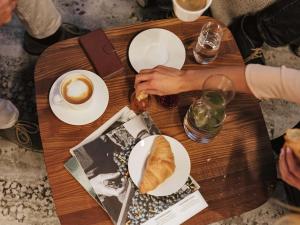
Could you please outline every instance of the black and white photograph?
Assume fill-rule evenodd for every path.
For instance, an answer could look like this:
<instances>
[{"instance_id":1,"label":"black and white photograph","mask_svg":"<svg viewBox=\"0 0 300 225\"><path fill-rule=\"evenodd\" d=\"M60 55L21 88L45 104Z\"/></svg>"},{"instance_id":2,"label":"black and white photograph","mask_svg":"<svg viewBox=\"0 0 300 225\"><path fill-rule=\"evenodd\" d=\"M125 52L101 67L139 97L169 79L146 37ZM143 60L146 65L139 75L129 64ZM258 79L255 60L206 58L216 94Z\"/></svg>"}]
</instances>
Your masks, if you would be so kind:
<instances>
[{"instance_id":1,"label":"black and white photograph","mask_svg":"<svg viewBox=\"0 0 300 225\"><path fill-rule=\"evenodd\" d=\"M115 224L118 224L118 220L122 220L120 215L124 201L126 201L126 192L130 192L132 185L128 185L128 178L127 161L132 147L140 140L153 134L159 130L153 126L152 121L147 114L143 114L132 119L122 124L125 119L122 118L123 121L116 121L104 134L93 141L73 151L76 158L80 164L89 180L91 185L101 202L106 211L108 211L110 216ZM114 125L114 129L110 128ZM117 128L116 125L120 125Z\"/></svg>"},{"instance_id":2,"label":"black and white photograph","mask_svg":"<svg viewBox=\"0 0 300 225\"><path fill-rule=\"evenodd\" d=\"M189 178L185 185L177 192L171 195L162 197L157 197L140 193L138 188L134 185L129 176L127 167L129 155L133 147L142 139L160 132L146 112L135 117L124 123L120 123L118 127L114 126L114 129L109 129L102 135L91 142L73 151L76 158L82 167L90 183L105 209L114 223L118 225L127 224L142 224L157 215L200 188L193 180Z\"/></svg>"}]
</instances>

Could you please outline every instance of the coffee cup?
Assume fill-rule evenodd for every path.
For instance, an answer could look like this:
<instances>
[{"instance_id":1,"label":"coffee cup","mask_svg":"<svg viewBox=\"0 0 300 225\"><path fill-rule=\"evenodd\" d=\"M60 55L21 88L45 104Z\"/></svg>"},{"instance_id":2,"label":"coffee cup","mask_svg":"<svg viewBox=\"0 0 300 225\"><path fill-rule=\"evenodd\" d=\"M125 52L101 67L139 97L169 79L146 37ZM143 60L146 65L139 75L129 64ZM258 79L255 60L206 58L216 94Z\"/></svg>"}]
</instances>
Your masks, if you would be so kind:
<instances>
[{"instance_id":1,"label":"coffee cup","mask_svg":"<svg viewBox=\"0 0 300 225\"><path fill-rule=\"evenodd\" d=\"M206 0L198 1L200 0L195 0L195 4L188 4L190 3L188 2L193 2L192 0L186 1L188 0L173 0L173 9L176 16L181 20L185 22L189 22L194 21L200 17L204 12L206 10L209 8L212 2L212 0Z\"/></svg>"},{"instance_id":2,"label":"coffee cup","mask_svg":"<svg viewBox=\"0 0 300 225\"><path fill-rule=\"evenodd\" d=\"M94 91L94 86L92 81L81 71L75 71L77 70L69 72L68 73L64 75L64 77L60 83L58 93L55 95L53 100L54 104L64 104L69 107L76 110L82 110L88 108L91 103L93 99Z\"/></svg>"}]
</instances>

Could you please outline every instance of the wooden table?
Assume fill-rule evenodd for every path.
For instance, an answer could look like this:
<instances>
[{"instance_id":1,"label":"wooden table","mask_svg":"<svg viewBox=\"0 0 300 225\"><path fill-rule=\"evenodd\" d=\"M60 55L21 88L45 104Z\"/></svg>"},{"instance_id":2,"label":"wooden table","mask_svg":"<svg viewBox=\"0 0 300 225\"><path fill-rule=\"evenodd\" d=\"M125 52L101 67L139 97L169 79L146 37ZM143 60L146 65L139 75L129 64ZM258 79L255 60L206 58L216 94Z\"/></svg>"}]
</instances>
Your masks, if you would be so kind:
<instances>
[{"instance_id":1,"label":"wooden table","mask_svg":"<svg viewBox=\"0 0 300 225\"><path fill-rule=\"evenodd\" d=\"M127 52L129 44L133 37L142 30L158 27L168 29L180 37L187 49L187 57L183 69L198 69L205 66L195 64L192 57L191 47L199 33L203 24L213 19L206 17L201 17L198 21L190 23L184 23L176 19L163 20L144 23L113 29L106 31L107 36L113 44L126 70L113 78L105 81L109 89L110 99L108 107L103 115L96 121L90 124L82 126L74 126L64 123L55 117L50 108L48 98L50 87L59 76L68 71L76 69L94 70L77 42L77 38L67 40L56 44L47 49L40 57L35 69L35 82L38 114L46 166L58 216L62 225L81 225L112 224L108 216L72 177L63 167L65 161L70 158L69 149L79 143L93 131L100 126L123 107L128 104L128 92L132 88L134 71L129 65ZM220 134L209 144L199 144L189 140L185 134L182 124L182 119L190 100L189 95L181 95L180 107L168 110L160 106L154 101L151 107L150 113L154 121L164 134L174 137L184 145L189 153L192 165L191 174L201 186L200 190L209 205L207 209L188 220L185 224L206 224L243 213L259 206L267 200L269 191L275 180L275 168L270 143L260 107L256 98L243 94L238 94L228 108L226 122ZM216 61L206 66L230 65L239 65L244 64L232 35L226 27L220 53Z\"/></svg>"}]
</instances>

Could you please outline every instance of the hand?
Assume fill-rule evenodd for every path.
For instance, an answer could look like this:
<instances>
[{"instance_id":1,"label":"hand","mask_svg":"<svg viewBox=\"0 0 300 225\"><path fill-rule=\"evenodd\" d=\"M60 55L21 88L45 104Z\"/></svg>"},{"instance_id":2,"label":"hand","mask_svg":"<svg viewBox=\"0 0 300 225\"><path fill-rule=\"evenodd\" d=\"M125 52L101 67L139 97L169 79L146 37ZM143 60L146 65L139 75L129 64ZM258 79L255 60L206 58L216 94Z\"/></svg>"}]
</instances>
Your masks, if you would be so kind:
<instances>
[{"instance_id":1,"label":"hand","mask_svg":"<svg viewBox=\"0 0 300 225\"><path fill-rule=\"evenodd\" d=\"M12 17L12 13L14 9L16 6L16 0L0 0L0 26L1 26L9 22L11 22L10 21Z\"/></svg>"},{"instance_id":2,"label":"hand","mask_svg":"<svg viewBox=\"0 0 300 225\"><path fill-rule=\"evenodd\" d=\"M285 182L294 187L300 190L300 162L289 148L283 148L281 151L279 159L279 169L281 176L281 177Z\"/></svg>"},{"instance_id":3,"label":"hand","mask_svg":"<svg viewBox=\"0 0 300 225\"><path fill-rule=\"evenodd\" d=\"M125 186L123 184L123 186L119 188L115 188L108 186L108 181L114 179L118 178L120 175L119 171L115 173L99 174L99 175L91 179L90 182L96 193L101 195L108 196L118 196L125 190Z\"/></svg>"},{"instance_id":4,"label":"hand","mask_svg":"<svg viewBox=\"0 0 300 225\"><path fill-rule=\"evenodd\" d=\"M158 66L154 68L142 70L136 77L135 81L135 85L136 93L143 91L147 94L156 95L161 95L159 96L175 94L179 93L183 91L181 87L183 86L184 81L184 77L185 71L183 71L176 69L163 66Z\"/></svg>"}]
</instances>

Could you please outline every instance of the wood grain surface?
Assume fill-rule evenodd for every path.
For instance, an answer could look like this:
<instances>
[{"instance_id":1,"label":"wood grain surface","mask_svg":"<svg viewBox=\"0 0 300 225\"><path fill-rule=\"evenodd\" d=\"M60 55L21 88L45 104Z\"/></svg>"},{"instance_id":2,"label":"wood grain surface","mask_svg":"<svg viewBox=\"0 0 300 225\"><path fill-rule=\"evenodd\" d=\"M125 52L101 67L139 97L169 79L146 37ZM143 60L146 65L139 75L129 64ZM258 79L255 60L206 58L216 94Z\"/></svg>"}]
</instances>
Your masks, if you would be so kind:
<instances>
[{"instance_id":1,"label":"wood grain surface","mask_svg":"<svg viewBox=\"0 0 300 225\"><path fill-rule=\"evenodd\" d=\"M163 20L144 23L108 30L106 34L116 49L125 69L114 77L105 81L108 87L110 97L109 104L104 114L95 122L82 126L74 126L66 124L55 117L50 108L48 100L49 91L55 80L65 72L76 69L83 69L93 71L92 67L78 43L77 38L67 40L56 44L47 49L40 57L36 66L35 77L36 96L39 121L46 165L57 212L62 225L104 225L112 224L108 216L72 177L64 168L64 164L70 157L69 149L80 142L122 108L129 104L128 96L133 87L135 71L130 67L127 53L129 45L133 37L141 31L150 28L165 28L175 33L183 42L187 50L187 57L183 69L198 69L205 66L232 65L240 65L244 63L234 40L229 30L224 27L224 36L219 56L214 62L208 65L199 65L194 62L192 55L191 48L199 33L203 24L213 19L206 17L202 17L194 23L184 23L176 19ZM189 153L191 160L191 174L201 186L200 191L210 206L189 220L184 224L206 224L243 213L259 206L266 201L275 181L275 166L267 132L259 104L255 98L244 94L238 94L228 107L226 120L223 128L219 135L209 144L199 144L189 140L185 134L182 123L183 117L192 99L198 93L189 93L180 95L179 107L170 110L162 107L152 98L150 113L154 121L164 134L174 137L182 143Z\"/></svg>"}]
</instances>

